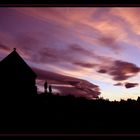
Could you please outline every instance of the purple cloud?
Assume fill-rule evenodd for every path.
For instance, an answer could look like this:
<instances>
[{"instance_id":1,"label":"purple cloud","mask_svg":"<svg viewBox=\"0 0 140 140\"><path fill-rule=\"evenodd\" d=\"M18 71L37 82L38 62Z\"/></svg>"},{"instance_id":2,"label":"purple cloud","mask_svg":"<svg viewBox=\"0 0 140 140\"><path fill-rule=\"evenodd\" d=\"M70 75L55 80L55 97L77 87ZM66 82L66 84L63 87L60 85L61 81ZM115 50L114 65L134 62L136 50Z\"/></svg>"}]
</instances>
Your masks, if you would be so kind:
<instances>
[{"instance_id":1,"label":"purple cloud","mask_svg":"<svg viewBox=\"0 0 140 140\"><path fill-rule=\"evenodd\" d=\"M125 80L134 76L140 72L140 68L134 64L132 63L119 60L115 60L112 65L105 68L102 68L102 66L99 67L101 67L99 71L97 72L102 73L106 73L112 76L113 78L113 80L117 81L121 81Z\"/></svg>"},{"instance_id":2,"label":"purple cloud","mask_svg":"<svg viewBox=\"0 0 140 140\"><path fill-rule=\"evenodd\" d=\"M127 82L126 84L125 82L125 87L127 88L131 88L135 87L139 85L138 83L131 83Z\"/></svg>"},{"instance_id":3,"label":"purple cloud","mask_svg":"<svg viewBox=\"0 0 140 140\"><path fill-rule=\"evenodd\" d=\"M123 83L119 82L115 84L113 85L115 86L123 86Z\"/></svg>"},{"instance_id":4,"label":"purple cloud","mask_svg":"<svg viewBox=\"0 0 140 140\"><path fill-rule=\"evenodd\" d=\"M89 82L85 80L80 79L68 76L63 75L56 73L42 70L37 68L33 68L33 70L37 73L38 77L38 79L44 80L48 80L49 83L52 84L52 88L54 83L55 86L54 87L59 90L60 90L60 94L71 94L75 96L80 96L80 95L84 96L88 98L90 97L91 98L98 98L98 95L102 94L100 92L99 86L92 84Z\"/></svg>"}]
</instances>

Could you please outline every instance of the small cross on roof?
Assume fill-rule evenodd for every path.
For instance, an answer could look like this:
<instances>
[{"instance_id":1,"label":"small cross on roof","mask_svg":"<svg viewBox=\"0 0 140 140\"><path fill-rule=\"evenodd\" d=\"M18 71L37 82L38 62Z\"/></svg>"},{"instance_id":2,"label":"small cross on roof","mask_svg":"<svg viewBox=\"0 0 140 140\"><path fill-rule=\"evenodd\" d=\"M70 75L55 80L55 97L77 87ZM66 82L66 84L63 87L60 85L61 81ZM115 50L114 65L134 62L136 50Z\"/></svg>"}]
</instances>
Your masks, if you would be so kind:
<instances>
[{"instance_id":1,"label":"small cross on roof","mask_svg":"<svg viewBox=\"0 0 140 140\"><path fill-rule=\"evenodd\" d=\"M16 48L13 48L14 51L16 51Z\"/></svg>"}]
</instances>

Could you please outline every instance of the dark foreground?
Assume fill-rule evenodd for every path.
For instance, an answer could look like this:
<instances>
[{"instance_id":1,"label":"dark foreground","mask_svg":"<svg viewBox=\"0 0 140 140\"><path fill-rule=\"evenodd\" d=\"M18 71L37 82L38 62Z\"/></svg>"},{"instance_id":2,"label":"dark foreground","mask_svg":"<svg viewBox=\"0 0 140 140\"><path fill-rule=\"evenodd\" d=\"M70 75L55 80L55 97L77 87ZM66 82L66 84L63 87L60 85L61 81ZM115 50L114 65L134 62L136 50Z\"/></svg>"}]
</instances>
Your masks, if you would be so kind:
<instances>
[{"instance_id":1,"label":"dark foreground","mask_svg":"<svg viewBox=\"0 0 140 140\"><path fill-rule=\"evenodd\" d=\"M49 134L54 133L75 133L86 134L92 133L96 134L101 133L110 133L114 134L115 133L119 134L124 133L130 134L131 133L140 133L140 102L138 101L128 100L127 102L123 101L119 102L111 102L104 100L100 100L102 99L90 101L83 98L75 98L71 96L67 96L63 97L59 96L37 96L32 98L26 98L16 99L9 98L5 100L1 100L0 109L0 133L47 133Z\"/></svg>"}]
</instances>

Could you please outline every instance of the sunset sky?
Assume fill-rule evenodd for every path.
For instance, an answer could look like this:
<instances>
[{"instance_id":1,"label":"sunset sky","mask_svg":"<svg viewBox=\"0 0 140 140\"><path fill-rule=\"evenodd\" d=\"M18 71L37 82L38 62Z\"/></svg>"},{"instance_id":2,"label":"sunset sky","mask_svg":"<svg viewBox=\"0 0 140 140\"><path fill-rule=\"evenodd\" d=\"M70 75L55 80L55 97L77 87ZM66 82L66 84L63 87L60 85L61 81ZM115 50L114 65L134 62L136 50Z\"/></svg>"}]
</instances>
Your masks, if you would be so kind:
<instances>
[{"instance_id":1,"label":"sunset sky","mask_svg":"<svg viewBox=\"0 0 140 140\"><path fill-rule=\"evenodd\" d=\"M54 92L57 92L61 94L72 94L78 96L83 96L93 98L98 96L107 99L112 100L129 99L127 98L136 99L140 94L140 50L140 8L130 8L104 7L100 8L92 7L87 8L85 7L62 7L46 7L42 8L38 7L18 8L14 7L0 7L0 60L7 56L15 47L17 51L28 64L34 69L38 76L37 82L38 90L42 90L44 80L47 80L52 85Z\"/></svg>"}]
</instances>

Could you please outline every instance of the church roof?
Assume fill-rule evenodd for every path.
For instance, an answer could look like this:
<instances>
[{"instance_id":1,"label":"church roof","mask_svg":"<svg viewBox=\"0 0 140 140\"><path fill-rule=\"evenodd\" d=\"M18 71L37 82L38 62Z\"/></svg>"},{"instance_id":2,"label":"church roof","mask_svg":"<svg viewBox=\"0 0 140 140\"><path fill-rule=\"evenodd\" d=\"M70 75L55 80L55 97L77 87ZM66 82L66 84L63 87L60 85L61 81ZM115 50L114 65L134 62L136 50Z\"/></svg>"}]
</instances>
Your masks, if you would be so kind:
<instances>
[{"instance_id":1,"label":"church roof","mask_svg":"<svg viewBox=\"0 0 140 140\"><path fill-rule=\"evenodd\" d=\"M0 65L1 69L6 70L8 70L9 68L9 70L14 67L19 67L17 68L29 74L34 77L37 77L36 73L30 68L27 64L21 57L17 52L15 48L14 49L7 57L5 57L2 61L1 59Z\"/></svg>"}]
</instances>

